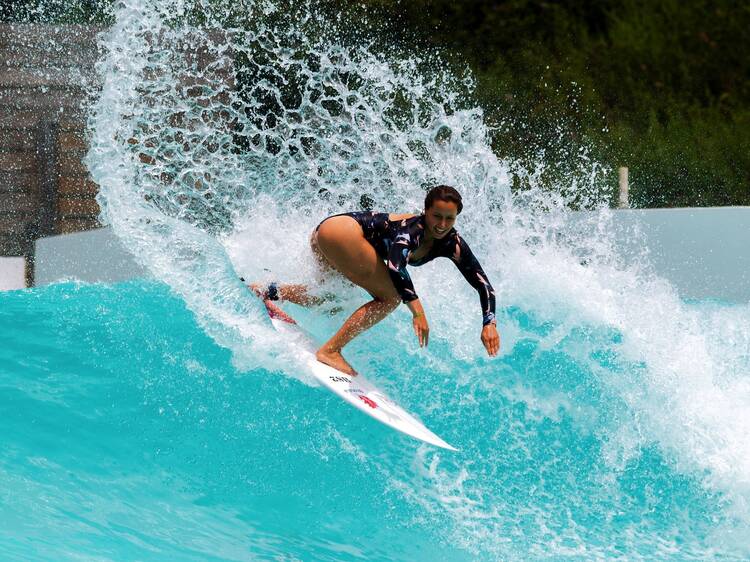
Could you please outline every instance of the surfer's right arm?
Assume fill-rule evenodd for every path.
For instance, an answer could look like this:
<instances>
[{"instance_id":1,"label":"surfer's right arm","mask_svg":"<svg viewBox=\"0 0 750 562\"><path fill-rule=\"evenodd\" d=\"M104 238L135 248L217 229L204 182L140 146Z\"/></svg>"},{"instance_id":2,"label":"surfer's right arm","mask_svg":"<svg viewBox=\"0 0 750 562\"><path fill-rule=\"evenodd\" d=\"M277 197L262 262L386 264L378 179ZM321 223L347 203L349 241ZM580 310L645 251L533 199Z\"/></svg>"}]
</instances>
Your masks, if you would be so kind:
<instances>
[{"instance_id":1,"label":"surfer's right arm","mask_svg":"<svg viewBox=\"0 0 750 562\"><path fill-rule=\"evenodd\" d=\"M407 231L399 234L390 247L387 262L387 269L394 286L402 301L411 310L413 317L413 325L415 333L419 341L420 347L428 345L429 335L429 326L422 306L406 268L409 254L415 241Z\"/></svg>"},{"instance_id":2,"label":"surfer's right arm","mask_svg":"<svg viewBox=\"0 0 750 562\"><path fill-rule=\"evenodd\" d=\"M413 327L419 341L420 347L426 346L428 344L429 332L429 326L422 306L418 298L406 304L413 314Z\"/></svg>"}]
</instances>

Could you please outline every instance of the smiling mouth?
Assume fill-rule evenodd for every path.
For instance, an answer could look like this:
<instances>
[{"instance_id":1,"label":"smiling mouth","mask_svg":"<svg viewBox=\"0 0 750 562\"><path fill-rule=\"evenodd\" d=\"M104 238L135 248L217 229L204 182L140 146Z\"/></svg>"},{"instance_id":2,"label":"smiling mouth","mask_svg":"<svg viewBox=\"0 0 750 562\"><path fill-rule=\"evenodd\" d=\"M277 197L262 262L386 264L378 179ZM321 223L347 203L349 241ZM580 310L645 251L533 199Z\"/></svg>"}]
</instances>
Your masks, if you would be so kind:
<instances>
[{"instance_id":1,"label":"smiling mouth","mask_svg":"<svg viewBox=\"0 0 750 562\"><path fill-rule=\"evenodd\" d=\"M448 231L447 230L443 230L436 227L435 230L436 233L441 234L443 234Z\"/></svg>"}]
</instances>

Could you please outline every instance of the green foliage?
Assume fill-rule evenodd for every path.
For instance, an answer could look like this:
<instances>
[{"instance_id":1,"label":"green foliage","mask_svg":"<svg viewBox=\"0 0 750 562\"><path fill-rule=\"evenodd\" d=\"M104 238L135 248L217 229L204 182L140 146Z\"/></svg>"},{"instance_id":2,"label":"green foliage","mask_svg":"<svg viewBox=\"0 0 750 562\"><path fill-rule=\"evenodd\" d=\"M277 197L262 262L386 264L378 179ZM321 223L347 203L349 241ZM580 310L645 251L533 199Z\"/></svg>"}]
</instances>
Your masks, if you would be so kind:
<instances>
[{"instance_id":1,"label":"green foliage","mask_svg":"<svg viewBox=\"0 0 750 562\"><path fill-rule=\"evenodd\" d=\"M727 119L719 110L693 108L692 111L670 114L666 118L658 116L656 109L649 112L649 124L642 132L627 124L620 125L611 132L617 137L617 148L621 160L631 162L630 170L631 194L634 204L639 207L747 205L750 201L750 112L738 113Z\"/></svg>"},{"instance_id":2,"label":"green foliage","mask_svg":"<svg viewBox=\"0 0 750 562\"><path fill-rule=\"evenodd\" d=\"M23 23L35 23L39 22L65 24L105 24L112 23L108 8L112 5L113 0L7 0L0 4L0 22Z\"/></svg>"},{"instance_id":3,"label":"green foliage","mask_svg":"<svg viewBox=\"0 0 750 562\"><path fill-rule=\"evenodd\" d=\"M538 0L474 0L458 3L451 0L369 1L377 13L388 13L392 33L404 42L441 49L457 68L469 64L477 79L476 98L486 110L488 122L496 125L493 146L499 154L532 167L540 154L562 171L547 176L550 184L574 173L581 148L588 147L590 156L612 167L629 165L634 203L645 206L750 204L750 13L750 5L732 0L676 0L566 1L554 3ZM614 175L609 189L615 190Z\"/></svg>"}]
</instances>

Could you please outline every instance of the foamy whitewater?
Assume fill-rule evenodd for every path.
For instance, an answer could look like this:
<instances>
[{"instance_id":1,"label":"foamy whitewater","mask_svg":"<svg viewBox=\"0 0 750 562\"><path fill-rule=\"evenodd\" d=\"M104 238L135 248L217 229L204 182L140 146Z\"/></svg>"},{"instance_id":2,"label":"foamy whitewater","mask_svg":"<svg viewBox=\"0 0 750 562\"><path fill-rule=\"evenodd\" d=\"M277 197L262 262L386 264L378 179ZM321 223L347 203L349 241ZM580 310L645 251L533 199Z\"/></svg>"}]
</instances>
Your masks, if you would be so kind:
<instances>
[{"instance_id":1,"label":"foamy whitewater","mask_svg":"<svg viewBox=\"0 0 750 562\"><path fill-rule=\"evenodd\" d=\"M0 295L0 316L7 326L0 349L3 388L0 550L12 560L239 560L258 559L325 560L748 559L750 553L750 306L682 300L670 284L652 273L645 253L635 266L623 264L609 235L610 213L598 196L606 169L581 156L579 179L554 190L542 189L531 172L524 176L531 189L511 192L512 177L525 172L493 154L481 109L471 101L472 76L451 74L437 55L377 47L364 22L330 19L312 5L293 8L267 3L126 0L114 6L114 24L99 37L104 52L96 68L103 85L90 106L88 167L99 186L103 218L154 278L115 286L67 284ZM481 315L477 296L450 263L442 259L410 270L431 326L430 347L419 350L405 306L346 348L346 358L461 452L450 453L417 443L372 421L308 380L293 350L276 337L259 303L238 279L307 283L320 294L334 292L338 301L314 308L285 307L322 342L367 298L365 292L316 271L307 241L316 224L331 213L362 209L419 213L426 189L437 182L458 186L466 204L456 226L479 258L497 292L501 356L489 359L480 343ZM569 197L594 209L585 223L570 221Z\"/></svg>"}]
</instances>

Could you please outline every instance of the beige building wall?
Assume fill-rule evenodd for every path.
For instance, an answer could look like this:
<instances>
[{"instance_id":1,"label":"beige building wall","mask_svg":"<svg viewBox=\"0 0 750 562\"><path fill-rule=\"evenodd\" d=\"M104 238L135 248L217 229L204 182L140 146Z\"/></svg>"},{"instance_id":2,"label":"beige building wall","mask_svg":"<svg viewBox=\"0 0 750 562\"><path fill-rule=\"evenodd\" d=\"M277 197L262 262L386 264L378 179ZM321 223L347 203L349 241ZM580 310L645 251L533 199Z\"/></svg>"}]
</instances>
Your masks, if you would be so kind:
<instances>
[{"instance_id":1,"label":"beige building wall","mask_svg":"<svg viewBox=\"0 0 750 562\"><path fill-rule=\"evenodd\" d=\"M93 68L99 55L95 36L103 29L93 26L71 25L58 26L39 24L0 24L0 256L24 256L27 260L27 284L32 286L34 277L34 243L38 238L90 230L98 227L99 208L95 199L99 187L91 180L82 160L87 150L86 115L91 92L99 88ZM216 45L225 46L224 31L213 30L206 33L205 40L210 49L192 45L186 54L192 71L204 76L207 83L223 82L226 91L234 88L233 53L223 48L219 60L215 59ZM201 83L189 74L176 77L182 86L197 86ZM192 88L187 95L200 95L200 88Z\"/></svg>"},{"instance_id":2,"label":"beige building wall","mask_svg":"<svg viewBox=\"0 0 750 562\"><path fill-rule=\"evenodd\" d=\"M33 256L33 241L41 236L85 230L99 226L97 218L100 211L94 199L98 188L89 178L81 160L86 151L85 130L85 114L86 92L95 87L93 67L97 57L96 27L75 25L57 26L33 24L0 24L0 256Z\"/></svg>"}]
</instances>

